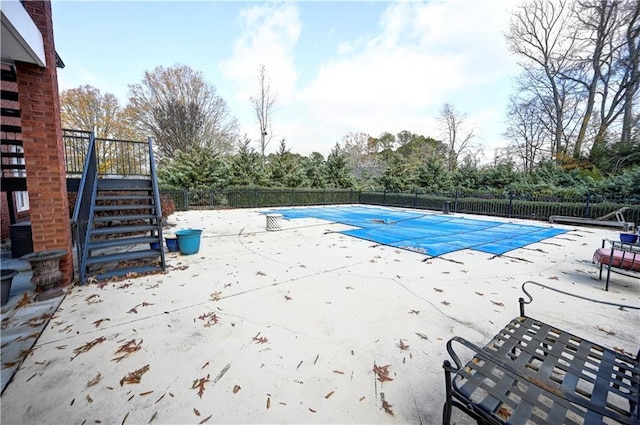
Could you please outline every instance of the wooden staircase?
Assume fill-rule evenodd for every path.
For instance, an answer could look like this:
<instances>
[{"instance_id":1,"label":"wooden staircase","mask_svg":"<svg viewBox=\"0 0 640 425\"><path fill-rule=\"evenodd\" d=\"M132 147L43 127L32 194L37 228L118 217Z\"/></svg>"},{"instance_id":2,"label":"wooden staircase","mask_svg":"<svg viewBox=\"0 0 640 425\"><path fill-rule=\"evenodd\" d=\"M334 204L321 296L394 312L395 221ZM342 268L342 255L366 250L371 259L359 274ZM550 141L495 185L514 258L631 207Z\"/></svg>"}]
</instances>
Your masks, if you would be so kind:
<instances>
[{"instance_id":1,"label":"wooden staircase","mask_svg":"<svg viewBox=\"0 0 640 425\"><path fill-rule=\"evenodd\" d=\"M112 167L119 158L131 159L131 155L112 155L108 159L98 151L118 152L117 145L128 152L142 152L140 142L132 142L93 138L93 133L88 133L89 141L83 140L81 132L74 131L72 139L66 140L65 149L79 152L78 143L89 142L72 221L78 250L79 279L82 284L92 279L100 280L142 273L161 271L165 270L165 260L162 233L162 215L151 140L146 143L145 155L138 155L137 159L124 166L120 163L117 167L118 174L110 173L105 163Z\"/></svg>"}]
</instances>

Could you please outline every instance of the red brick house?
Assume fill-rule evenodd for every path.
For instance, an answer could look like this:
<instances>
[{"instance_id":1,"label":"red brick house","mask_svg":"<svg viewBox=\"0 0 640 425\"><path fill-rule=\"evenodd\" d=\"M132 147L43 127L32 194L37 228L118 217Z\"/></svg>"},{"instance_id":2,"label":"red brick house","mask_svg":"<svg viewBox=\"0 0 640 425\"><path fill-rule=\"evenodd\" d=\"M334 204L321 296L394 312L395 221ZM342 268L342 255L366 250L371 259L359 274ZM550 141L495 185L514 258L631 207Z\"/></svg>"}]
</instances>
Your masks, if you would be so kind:
<instances>
[{"instance_id":1,"label":"red brick house","mask_svg":"<svg viewBox=\"0 0 640 425\"><path fill-rule=\"evenodd\" d=\"M1 116L2 168L2 238L9 236L9 225L29 218L31 225L31 237L34 251L54 249L64 249L68 254L61 260L61 268L64 274L63 284L70 284L73 274L72 238L69 216L57 75L57 67L61 62L55 51L51 4L49 0L27 1L3 0L1 6L2 39L1 44L2 78Z\"/></svg>"}]
</instances>

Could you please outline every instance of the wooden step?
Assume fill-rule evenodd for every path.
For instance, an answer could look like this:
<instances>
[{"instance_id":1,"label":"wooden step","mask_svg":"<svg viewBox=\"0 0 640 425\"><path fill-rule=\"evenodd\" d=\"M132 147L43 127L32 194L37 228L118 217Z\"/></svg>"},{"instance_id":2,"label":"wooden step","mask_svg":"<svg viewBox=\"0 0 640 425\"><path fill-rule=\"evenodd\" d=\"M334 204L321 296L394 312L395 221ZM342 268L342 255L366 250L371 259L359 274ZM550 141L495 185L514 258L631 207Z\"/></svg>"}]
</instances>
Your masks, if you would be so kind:
<instances>
[{"instance_id":1,"label":"wooden step","mask_svg":"<svg viewBox=\"0 0 640 425\"><path fill-rule=\"evenodd\" d=\"M96 195L96 201L131 200L153 200L153 195Z\"/></svg>"},{"instance_id":2,"label":"wooden step","mask_svg":"<svg viewBox=\"0 0 640 425\"><path fill-rule=\"evenodd\" d=\"M90 231L91 236L103 235L107 235L121 233L137 233L153 231L158 229L158 225L134 225L130 226L117 226L94 229Z\"/></svg>"},{"instance_id":3,"label":"wooden step","mask_svg":"<svg viewBox=\"0 0 640 425\"><path fill-rule=\"evenodd\" d=\"M131 267L129 268L116 269L100 274L93 276L98 280L104 280L109 279L115 277L120 277L125 276L131 273L143 273L162 272L163 270L160 265L148 265L144 266Z\"/></svg>"},{"instance_id":4,"label":"wooden step","mask_svg":"<svg viewBox=\"0 0 640 425\"><path fill-rule=\"evenodd\" d=\"M145 259L146 258L160 258L160 251L158 250L147 249L145 250L133 251L127 252L96 256L88 258L86 264L87 267L94 265L115 262L116 262Z\"/></svg>"},{"instance_id":5,"label":"wooden step","mask_svg":"<svg viewBox=\"0 0 640 425\"><path fill-rule=\"evenodd\" d=\"M145 215L139 214L141 215L113 215L95 216L93 220L95 222L101 222L118 221L122 222L123 221L152 220L157 219L157 216L149 214L143 214Z\"/></svg>"},{"instance_id":6,"label":"wooden step","mask_svg":"<svg viewBox=\"0 0 640 425\"><path fill-rule=\"evenodd\" d=\"M147 236L143 237L117 238L99 241L95 241L89 242L87 246L88 250L95 250L114 247L144 244L147 245L156 242L161 242L157 236Z\"/></svg>"},{"instance_id":7,"label":"wooden step","mask_svg":"<svg viewBox=\"0 0 640 425\"><path fill-rule=\"evenodd\" d=\"M128 210L147 209L151 209L155 208L155 205L151 204L142 205L138 204L124 204L120 205L95 205L94 211L98 212L107 211L119 211Z\"/></svg>"}]
</instances>

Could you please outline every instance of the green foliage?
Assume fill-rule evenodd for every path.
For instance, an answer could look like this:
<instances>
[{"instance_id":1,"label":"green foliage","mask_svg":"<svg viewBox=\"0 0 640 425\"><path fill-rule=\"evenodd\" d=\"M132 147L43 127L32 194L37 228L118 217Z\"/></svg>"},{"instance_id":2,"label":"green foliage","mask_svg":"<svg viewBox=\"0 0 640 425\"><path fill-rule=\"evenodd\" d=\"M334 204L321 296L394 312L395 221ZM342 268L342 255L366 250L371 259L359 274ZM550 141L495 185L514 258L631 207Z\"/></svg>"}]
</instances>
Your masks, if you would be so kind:
<instances>
[{"instance_id":1,"label":"green foliage","mask_svg":"<svg viewBox=\"0 0 640 425\"><path fill-rule=\"evenodd\" d=\"M352 177L348 168L348 162L346 156L337 143L329 155L325 164L327 181L327 188L348 188L352 187L354 182Z\"/></svg>"},{"instance_id":2,"label":"green foliage","mask_svg":"<svg viewBox=\"0 0 640 425\"><path fill-rule=\"evenodd\" d=\"M304 186L306 182L305 169L301 165L302 159L301 155L293 154L287 149L284 138L280 144L278 153L268 155L267 170L270 177L271 186L280 187L297 187Z\"/></svg>"},{"instance_id":3,"label":"green foliage","mask_svg":"<svg viewBox=\"0 0 640 425\"><path fill-rule=\"evenodd\" d=\"M174 157L167 163L162 164L158 169L158 178L160 187L197 189L198 188L222 188L227 186L228 166L226 162L219 156L213 153L211 148L195 146L186 151L177 151Z\"/></svg>"},{"instance_id":4,"label":"green foliage","mask_svg":"<svg viewBox=\"0 0 640 425\"><path fill-rule=\"evenodd\" d=\"M238 153L231 158L229 173L229 186L267 186L269 181L264 165L262 156L250 147L250 140L246 138L239 142Z\"/></svg>"},{"instance_id":5,"label":"green foliage","mask_svg":"<svg viewBox=\"0 0 640 425\"><path fill-rule=\"evenodd\" d=\"M443 157L439 157L431 156L418 166L416 173L415 184L417 189L424 191L438 192L443 191L450 190L452 186L451 175L448 171L445 163Z\"/></svg>"},{"instance_id":6,"label":"green foliage","mask_svg":"<svg viewBox=\"0 0 640 425\"><path fill-rule=\"evenodd\" d=\"M326 187L327 181L327 173L324 158L319 152L313 152L303 163L303 168L308 185L313 188L322 188Z\"/></svg>"},{"instance_id":7,"label":"green foliage","mask_svg":"<svg viewBox=\"0 0 640 425\"><path fill-rule=\"evenodd\" d=\"M387 167L382 176L378 179L378 183L387 191L400 192L407 190L411 186L410 173L410 169L407 163L402 156L394 152L390 154L389 158L387 161Z\"/></svg>"},{"instance_id":8,"label":"green foliage","mask_svg":"<svg viewBox=\"0 0 640 425\"><path fill-rule=\"evenodd\" d=\"M350 203L359 203L358 193L350 189L344 190L337 189L333 190L269 188L237 188L226 191L229 206L237 208L250 208L283 206L310 205L341 204Z\"/></svg>"}]
</instances>

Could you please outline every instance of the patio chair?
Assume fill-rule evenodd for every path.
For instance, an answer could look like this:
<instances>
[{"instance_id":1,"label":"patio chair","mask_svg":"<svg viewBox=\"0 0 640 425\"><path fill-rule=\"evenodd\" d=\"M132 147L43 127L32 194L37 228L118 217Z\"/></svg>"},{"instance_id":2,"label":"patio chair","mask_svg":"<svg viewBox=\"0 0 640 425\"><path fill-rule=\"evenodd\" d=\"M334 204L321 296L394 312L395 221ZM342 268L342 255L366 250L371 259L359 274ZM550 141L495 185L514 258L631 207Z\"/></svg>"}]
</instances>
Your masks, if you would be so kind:
<instances>
[{"instance_id":1,"label":"patio chair","mask_svg":"<svg viewBox=\"0 0 640 425\"><path fill-rule=\"evenodd\" d=\"M601 424L604 420L631 425L640 425L640 349L635 357L621 350L610 349L525 315L524 306L534 300L524 287L530 283L569 296L622 309L640 309L640 307L595 300L566 292L528 280L521 286L529 301L519 298L520 316L513 319L483 348L457 336L447 341L447 349L455 365L448 360L444 361L446 399L443 410L443 424L449 424L454 406L473 418L480 424ZM473 352L471 360L465 364L453 349L454 342Z\"/></svg>"}]
</instances>

